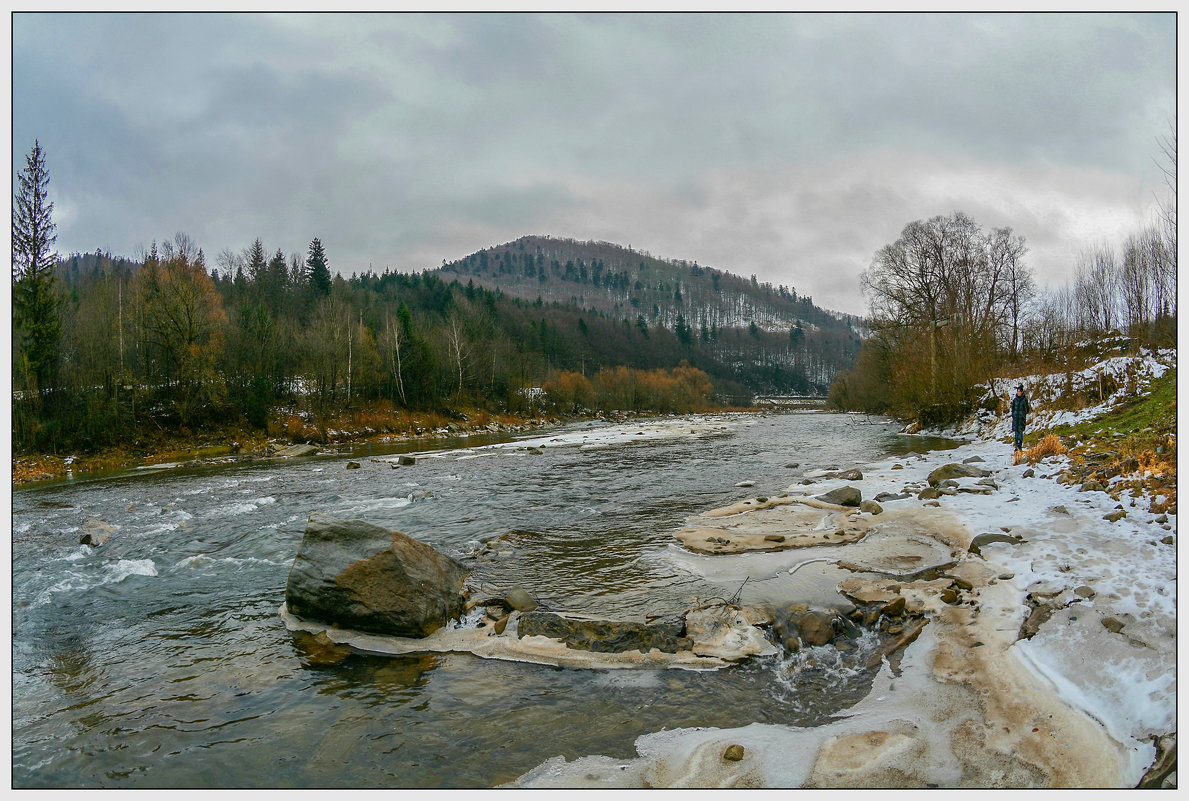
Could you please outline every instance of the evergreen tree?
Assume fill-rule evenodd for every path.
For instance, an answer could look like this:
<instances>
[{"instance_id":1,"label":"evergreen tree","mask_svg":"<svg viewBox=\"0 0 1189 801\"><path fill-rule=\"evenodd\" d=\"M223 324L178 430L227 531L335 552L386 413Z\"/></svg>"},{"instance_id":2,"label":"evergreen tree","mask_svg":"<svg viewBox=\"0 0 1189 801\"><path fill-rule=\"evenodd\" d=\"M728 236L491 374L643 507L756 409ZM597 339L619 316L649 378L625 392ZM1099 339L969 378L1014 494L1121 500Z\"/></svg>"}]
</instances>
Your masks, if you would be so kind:
<instances>
[{"instance_id":1,"label":"evergreen tree","mask_svg":"<svg viewBox=\"0 0 1189 801\"><path fill-rule=\"evenodd\" d=\"M310 244L308 257L306 262L309 269L309 284L316 294L324 296L329 295L331 286L331 279L326 256L323 246L319 238L315 237Z\"/></svg>"},{"instance_id":2,"label":"evergreen tree","mask_svg":"<svg viewBox=\"0 0 1189 801\"><path fill-rule=\"evenodd\" d=\"M52 221L53 204L47 199L49 178L43 152L36 140L24 169L18 176L18 190L14 198L12 217L13 298L15 320L23 336L20 351L24 368L37 390L44 392L53 386L57 371L59 353L60 325L54 271L57 257L50 247L56 240L55 225Z\"/></svg>"}]
</instances>

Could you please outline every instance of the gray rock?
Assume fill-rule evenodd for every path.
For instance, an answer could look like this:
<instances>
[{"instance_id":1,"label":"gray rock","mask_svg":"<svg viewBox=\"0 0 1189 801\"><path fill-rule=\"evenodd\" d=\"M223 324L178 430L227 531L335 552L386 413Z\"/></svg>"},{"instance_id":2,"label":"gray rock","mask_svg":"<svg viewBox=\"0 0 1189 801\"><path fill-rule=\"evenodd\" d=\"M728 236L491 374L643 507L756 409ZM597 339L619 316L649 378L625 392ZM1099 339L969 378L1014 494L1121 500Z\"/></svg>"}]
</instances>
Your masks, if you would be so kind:
<instances>
[{"instance_id":1,"label":"gray rock","mask_svg":"<svg viewBox=\"0 0 1189 801\"><path fill-rule=\"evenodd\" d=\"M537 609L539 604L532 596L519 586L510 590L505 597L505 604L512 609L524 612L530 612Z\"/></svg>"},{"instance_id":2,"label":"gray rock","mask_svg":"<svg viewBox=\"0 0 1189 801\"><path fill-rule=\"evenodd\" d=\"M1127 516L1125 510L1120 509L1109 513L1103 516L1103 519L1112 522L1116 522Z\"/></svg>"},{"instance_id":3,"label":"gray rock","mask_svg":"<svg viewBox=\"0 0 1189 801\"><path fill-rule=\"evenodd\" d=\"M112 525L93 517L88 517L84 523L78 543L97 547L105 544L116 531Z\"/></svg>"},{"instance_id":4,"label":"gray rock","mask_svg":"<svg viewBox=\"0 0 1189 801\"><path fill-rule=\"evenodd\" d=\"M397 461L399 465L404 466L413 466L416 462L416 458L412 456L406 455L399 456Z\"/></svg>"},{"instance_id":5,"label":"gray rock","mask_svg":"<svg viewBox=\"0 0 1189 801\"><path fill-rule=\"evenodd\" d=\"M921 491L917 496L919 500L933 500L940 497L941 493L937 488L928 488Z\"/></svg>"},{"instance_id":6,"label":"gray rock","mask_svg":"<svg viewBox=\"0 0 1189 801\"><path fill-rule=\"evenodd\" d=\"M1095 591L1090 587L1086 585L1082 585L1074 588L1074 593L1083 598L1090 599L1096 596Z\"/></svg>"},{"instance_id":7,"label":"gray rock","mask_svg":"<svg viewBox=\"0 0 1189 801\"><path fill-rule=\"evenodd\" d=\"M684 637L684 622L678 617L647 624L632 622L570 619L550 612L536 610L522 614L517 627L517 637L543 636L564 641L569 648L604 653L618 653L636 649L645 654L654 647L667 654L691 647L689 639Z\"/></svg>"},{"instance_id":8,"label":"gray rock","mask_svg":"<svg viewBox=\"0 0 1189 801\"><path fill-rule=\"evenodd\" d=\"M1033 478L1036 474L1034 469L1030 468L1023 472L1023 478Z\"/></svg>"},{"instance_id":9,"label":"gray rock","mask_svg":"<svg viewBox=\"0 0 1189 801\"><path fill-rule=\"evenodd\" d=\"M966 477L981 478L991 476L990 472L970 465L951 463L937 468L930 473L927 480L930 486L936 487L943 481Z\"/></svg>"},{"instance_id":10,"label":"gray rock","mask_svg":"<svg viewBox=\"0 0 1189 801\"><path fill-rule=\"evenodd\" d=\"M311 514L303 538L289 575L285 597L289 611L296 616L356 630L407 637L424 637L461 615L464 605L461 588L469 570L453 559L404 534L360 520L342 520L320 513Z\"/></svg>"},{"instance_id":11,"label":"gray rock","mask_svg":"<svg viewBox=\"0 0 1189 801\"><path fill-rule=\"evenodd\" d=\"M900 493L896 494L884 492L875 496L874 501L880 503L908 499L912 497L910 493Z\"/></svg>"},{"instance_id":12,"label":"gray rock","mask_svg":"<svg viewBox=\"0 0 1189 801\"><path fill-rule=\"evenodd\" d=\"M1104 488L1102 484L1095 480L1091 480L1082 484L1079 490L1081 492L1104 491Z\"/></svg>"},{"instance_id":13,"label":"gray rock","mask_svg":"<svg viewBox=\"0 0 1189 801\"><path fill-rule=\"evenodd\" d=\"M346 465L346 469L350 470L351 469L360 469L361 467L360 462L350 461Z\"/></svg>"},{"instance_id":14,"label":"gray rock","mask_svg":"<svg viewBox=\"0 0 1189 801\"><path fill-rule=\"evenodd\" d=\"M860 511L874 515L878 515L883 512L883 508L878 503L868 500L870 501L865 501L860 504Z\"/></svg>"},{"instance_id":15,"label":"gray rock","mask_svg":"<svg viewBox=\"0 0 1189 801\"><path fill-rule=\"evenodd\" d=\"M851 486L846 486L816 497L817 500L838 505L857 507L862 503L861 490Z\"/></svg>"},{"instance_id":16,"label":"gray rock","mask_svg":"<svg viewBox=\"0 0 1189 801\"><path fill-rule=\"evenodd\" d=\"M863 476L860 470L856 469L827 473L823 478L830 479L835 479L851 481L857 481L862 480Z\"/></svg>"},{"instance_id":17,"label":"gray rock","mask_svg":"<svg viewBox=\"0 0 1189 801\"><path fill-rule=\"evenodd\" d=\"M793 462L785 465L784 467L787 469L795 469L800 467L800 463Z\"/></svg>"},{"instance_id":18,"label":"gray rock","mask_svg":"<svg viewBox=\"0 0 1189 801\"><path fill-rule=\"evenodd\" d=\"M1053 512L1067 516L1071 514L1067 508L1063 505L1053 506L1052 509Z\"/></svg>"},{"instance_id":19,"label":"gray rock","mask_svg":"<svg viewBox=\"0 0 1189 801\"><path fill-rule=\"evenodd\" d=\"M1018 544L1024 541L1022 538L1004 533L994 532L989 533L983 533L974 537L969 548L969 552L976 554L981 554L981 548L992 543L997 543Z\"/></svg>"},{"instance_id":20,"label":"gray rock","mask_svg":"<svg viewBox=\"0 0 1189 801\"><path fill-rule=\"evenodd\" d=\"M976 481L976 485L986 486L990 487L995 490L998 490L998 484L991 478L984 478Z\"/></svg>"},{"instance_id":21,"label":"gray rock","mask_svg":"<svg viewBox=\"0 0 1189 801\"><path fill-rule=\"evenodd\" d=\"M786 537L783 535L769 534L764 536L764 541L769 542L780 543L785 541Z\"/></svg>"},{"instance_id":22,"label":"gray rock","mask_svg":"<svg viewBox=\"0 0 1189 801\"><path fill-rule=\"evenodd\" d=\"M1164 524L1169 522L1169 518L1168 518L1167 514L1162 514L1154 519L1154 523L1155 522L1159 524Z\"/></svg>"},{"instance_id":23,"label":"gray rock","mask_svg":"<svg viewBox=\"0 0 1189 801\"><path fill-rule=\"evenodd\" d=\"M277 456L292 458L293 457L301 457L315 454L319 452L319 447L309 444L294 444L277 452Z\"/></svg>"},{"instance_id":24,"label":"gray rock","mask_svg":"<svg viewBox=\"0 0 1189 801\"><path fill-rule=\"evenodd\" d=\"M983 463L985 460L978 456L974 456L967 459L963 460L963 464Z\"/></svg>"}]
</instances>

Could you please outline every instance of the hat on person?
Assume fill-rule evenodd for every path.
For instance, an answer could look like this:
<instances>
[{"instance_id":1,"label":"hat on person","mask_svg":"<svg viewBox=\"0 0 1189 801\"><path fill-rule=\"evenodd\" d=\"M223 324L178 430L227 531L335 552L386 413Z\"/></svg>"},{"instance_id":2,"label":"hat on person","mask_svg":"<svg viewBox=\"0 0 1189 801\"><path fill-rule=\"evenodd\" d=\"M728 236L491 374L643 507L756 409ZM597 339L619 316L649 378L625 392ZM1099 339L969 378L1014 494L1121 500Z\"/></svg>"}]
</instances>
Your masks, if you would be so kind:
<instances>
[{"instance_id":1,"label":"hat on person","mask_svg":"<svg viewBox=\"0 0 1189 801\"><path fill-rule=\"evenodd\" d=\"M1017 385L1016 389L1020 391L1023 391L1024 388L1022 384L1018 384L1020 385Z\"/></svg>"}]
</instances>

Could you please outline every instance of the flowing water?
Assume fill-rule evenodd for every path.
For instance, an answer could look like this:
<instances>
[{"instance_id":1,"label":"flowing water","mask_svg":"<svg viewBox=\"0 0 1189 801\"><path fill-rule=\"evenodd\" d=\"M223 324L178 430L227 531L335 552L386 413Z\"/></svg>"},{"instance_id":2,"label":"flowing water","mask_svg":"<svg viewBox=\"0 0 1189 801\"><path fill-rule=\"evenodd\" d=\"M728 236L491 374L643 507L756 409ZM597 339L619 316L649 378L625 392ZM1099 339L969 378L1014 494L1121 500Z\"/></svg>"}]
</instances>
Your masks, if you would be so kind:
<instances>
[{"instance_id":1,"label":"flowing water","mask_svg":"<svg viewBox=\"0 0 1189 801\"><path fill-rule=\"evenodd\" d=\"M679 612L696 596L829 604L840 573L828 564L811 564L780 582L714 583L709 558L682 553L670 535L689 515L748 497L778 494L814 468L843 468L937 444L897 435L891 425L851 425L843 415L804 413L728 416L717 434L592 448L462 449L466 441L443 442L438 455L398 469L370 459L398 449L367 447L333 456L114 475L18 489L13 492L13 787L491 787L514 780L553 755L633 757L635 737L664 728L741 726L753 722L819 725L864 696L872 677L856 667L862 657L825 647L714 670L572 670L482 659L463 654L385 657L356 653L327 658L282 624L277 610L311 510L388 525L462 559L496 537L498 557L476 567L483 580L498 587L521 584L552 610L625 620ZM119 529L107 544L96 548L77 544L81 527L92 515ZM600 432L606 424L580 423L553 433ZM346 470L348 456L363 468Z\"/></svg>"}]
</instances>

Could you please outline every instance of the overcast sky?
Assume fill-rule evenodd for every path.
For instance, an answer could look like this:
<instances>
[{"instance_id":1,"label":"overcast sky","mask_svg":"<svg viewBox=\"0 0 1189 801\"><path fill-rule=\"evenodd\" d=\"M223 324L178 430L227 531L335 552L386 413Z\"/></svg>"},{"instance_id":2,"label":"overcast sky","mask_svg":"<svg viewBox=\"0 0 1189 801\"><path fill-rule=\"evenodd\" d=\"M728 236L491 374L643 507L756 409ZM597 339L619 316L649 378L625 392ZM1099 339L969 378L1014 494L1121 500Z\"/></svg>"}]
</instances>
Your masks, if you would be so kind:
<instances>
[{"instance_id":1,"label":"overcast sky","mask_svg":"<svg viewBox=\"0 0 1189 801\"><path fill-rule=\"evenodd\" d=\"M793 287L829 309L864 314L857 276L910 221L963 211L985 227L1009 226L1028 240L1029 262L1044 282L1068 280L1079 251L1096 244L1114 244L1151 222L1165 183L1158 140L1169 135L1175 112L1175 17L1171 15L883 15L524 15L121 15L15 14L12 19L13 181L36 137L46 152L60 253L106 250L126 256L184 230L214 259L224 248L240 252L259 236L268 251L301 252L318 235L337 271L422 270L528 233L605 240Z\"/></svg>"}]
</instances>

